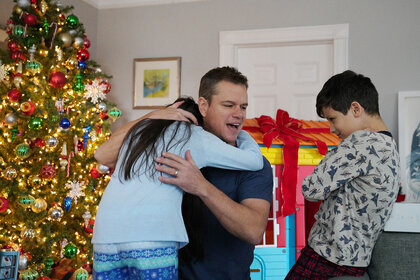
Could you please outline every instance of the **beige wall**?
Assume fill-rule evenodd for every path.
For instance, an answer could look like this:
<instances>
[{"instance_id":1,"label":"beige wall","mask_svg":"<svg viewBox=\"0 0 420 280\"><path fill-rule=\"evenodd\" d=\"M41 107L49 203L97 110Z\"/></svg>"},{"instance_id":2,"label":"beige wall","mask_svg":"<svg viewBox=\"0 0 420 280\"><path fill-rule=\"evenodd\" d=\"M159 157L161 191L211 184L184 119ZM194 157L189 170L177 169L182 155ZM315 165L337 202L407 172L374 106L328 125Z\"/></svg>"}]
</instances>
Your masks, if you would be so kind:
<instances>
[{"instance_id":1,"label":"beige wall","mask_svg":"<svg viewBox=\"0 0 420 280\"><path fill-rule=\"evenodd\" d=\"M141 117L147 110L132 110L133 58L182 56L181 85L181 93L197 98L198 81L206 71L218 65L219 57L219 32L226 30L240 30L349 23L349 65L351 69L371 77L380 94L380 110L385 121L393 134L397 136L397 92L401 90L420 90L420 32L420 1L416 0L234 0L213 0L187 3L104 10L96 10L80 0L67 0L76 7L75 13L86 26L88 35L92 42L91 54L106 73L113 75L112 86L109 98L116 103L123 112L123 118L115 124L114 128L119 126L122 122ZM12 0L1 0L1 23L5 21L3 17L3 5L10 10L13 6ZM5 1L12 3L4 5Z\"/></svg>"}]
</instances>

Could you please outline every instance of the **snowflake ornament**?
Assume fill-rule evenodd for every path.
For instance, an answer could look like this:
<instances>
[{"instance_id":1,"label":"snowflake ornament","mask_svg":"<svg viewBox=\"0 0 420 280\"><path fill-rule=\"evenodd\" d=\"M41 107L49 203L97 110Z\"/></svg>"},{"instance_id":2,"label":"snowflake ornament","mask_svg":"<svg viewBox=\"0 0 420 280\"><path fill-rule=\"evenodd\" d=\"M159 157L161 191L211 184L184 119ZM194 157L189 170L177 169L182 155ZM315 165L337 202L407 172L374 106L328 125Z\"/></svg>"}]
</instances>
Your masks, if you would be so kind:
<instances>
[{"instance_id":1,"label":"snowflake ornament","mask_svg":"<svg viewBox=\"0 0 420 280\"><path fill-rule=\"evenodd\" d=\"M0 64L0 81L1 81L5 80L8 74L8 71L6 69L6 65Z\"/></svg>"},{"instance_id":2,"label":"snowflake ornament","mask_svg":"<svg viewBox=\"0 0 420 280\"><path fill-rule=\"evenodd\" d=\"M71 182L67 182L66 185L67 188L70 189L68 196L75 200L75 203L77 203L77 199L82 196L85 196L85 194L83 191L82 186L84 185L84 181L79 182L75 181Z\"/></svg>"},{"instance_id":3,"label":"snowflake ornament","mask_svg":"<svg viewBox=\"0 0 420 280\"><path fill-rule=\"evenodd\" d=\"M90 98L92 103L95 104L99 102L99 99L106 99L106 94L108 90L108 85L100 77L96 77L92 82L85 86L85 91L84 95L86 99Z\"/></svg>"}]
</instances>

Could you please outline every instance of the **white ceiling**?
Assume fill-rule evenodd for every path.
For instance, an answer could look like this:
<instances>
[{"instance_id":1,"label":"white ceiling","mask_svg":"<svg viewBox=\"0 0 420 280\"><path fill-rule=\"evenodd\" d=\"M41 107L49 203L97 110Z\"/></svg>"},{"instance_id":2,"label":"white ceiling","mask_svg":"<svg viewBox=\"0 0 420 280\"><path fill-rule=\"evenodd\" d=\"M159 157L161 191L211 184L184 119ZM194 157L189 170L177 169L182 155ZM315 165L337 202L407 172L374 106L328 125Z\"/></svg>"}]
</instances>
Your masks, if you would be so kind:
<instances>
[{"instance_id":1,"label":"white ceiling","mask_svg":"<svg viewBox=\"0 0 420 280\"><path fill-rule=\"evenodd\" d=\"M190 2L207 1L209 0L82 0L85 2L93 6L98 9L106 9L117 8L130 7L141 6L152 5L169 4L173 4L185 2Z\"/></svg>"}]
</instances>

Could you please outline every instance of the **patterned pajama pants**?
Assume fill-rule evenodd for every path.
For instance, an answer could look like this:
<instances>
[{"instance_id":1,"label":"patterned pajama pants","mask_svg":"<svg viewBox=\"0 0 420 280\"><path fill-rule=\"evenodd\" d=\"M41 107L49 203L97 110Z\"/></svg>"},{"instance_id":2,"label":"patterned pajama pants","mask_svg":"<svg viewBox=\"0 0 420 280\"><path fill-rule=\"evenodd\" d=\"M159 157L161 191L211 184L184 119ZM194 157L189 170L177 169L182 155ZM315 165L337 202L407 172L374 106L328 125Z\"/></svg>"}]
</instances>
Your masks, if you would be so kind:
<instances>
[{"instance_id":1,"label":"patterned pajama pants","mask_svg":"<svg viewBox=\"0 0 420 280\"><path fill-rule=\"evenodd\" d=\"M344 266L340 266L325 259L318 254L311 248L307 246L302 249L301 254L295 264L291 269L285 279L286 280L327 280L327 279L339 276L363 276L367 268Z\"/></svg>"},{"instance_id":2,"label":"patterned pajama pants","mask_svg":"<svg viewBox=\"0 0 420 280\"><path fill-rule=\"evenodd\" d=\"M178 242L134 242L132 243L100 244L94 244L93 279L98 280L178 280Z\"/></svg>"}]
</instances>

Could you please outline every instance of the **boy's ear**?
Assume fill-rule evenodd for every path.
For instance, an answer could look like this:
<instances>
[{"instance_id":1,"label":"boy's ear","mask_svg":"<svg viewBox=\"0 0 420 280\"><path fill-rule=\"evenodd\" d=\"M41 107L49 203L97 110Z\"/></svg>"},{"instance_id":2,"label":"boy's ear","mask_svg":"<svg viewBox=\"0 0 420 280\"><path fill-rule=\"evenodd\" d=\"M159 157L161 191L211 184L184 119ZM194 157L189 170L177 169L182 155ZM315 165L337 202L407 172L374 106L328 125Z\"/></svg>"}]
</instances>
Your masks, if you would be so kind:
<instances>
[{"instance_id":1,"label":"boy's ear","mask_svg":"<svg viewBox=\"0 0 420 280\"><path fill-rule=\"evenodd\" d=\"M364 108L357 102L355 101L351 103L350 110L354 117L360 117L364 110Z\"/></svg>"},{"instance_id":2,"label":"boy's ear","mask_svg":"<svg viewBox=\"0 0 420 280\"><path fill-rule=\"evenodd\" d=\"M198 101L198 105L199 109L200 112L203 117L206 117L208 108L209 106L208 101L204 98L203 97L199 97Z\"/></svg>"}]
</instances>

